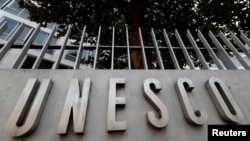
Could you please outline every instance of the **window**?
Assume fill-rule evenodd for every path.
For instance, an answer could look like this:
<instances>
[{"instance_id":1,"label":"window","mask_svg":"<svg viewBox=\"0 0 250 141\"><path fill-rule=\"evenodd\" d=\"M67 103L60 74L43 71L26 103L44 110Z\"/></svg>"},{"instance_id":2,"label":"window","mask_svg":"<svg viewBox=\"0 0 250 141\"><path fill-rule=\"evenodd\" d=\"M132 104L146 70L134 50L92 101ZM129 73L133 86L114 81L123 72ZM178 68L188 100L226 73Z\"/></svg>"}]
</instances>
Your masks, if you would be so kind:
<instances>
[{"instance_id":1,"label":"window","mask_svg":"<svg viewBox=\"0 0 250 141\"><path fill-rule=\"evenodd\" d=\"M46 41L48 37L48 33L46 33L42 31L40 31L34 41L33 44L38 45L43 45Z\"/></svg>"},{"instance_id":2,"label":"window","mask_svg":"<svg viewBox=\"0 0 250 141\"><path fill-rule=\"evenodd\" d=\"M33 66L36 60L36 57L28 56L27 56L21 67L21 69L31 69ZM51 61L45 60L43 59L39 67L39 69L51 69L53 65L53 62Z\"/></svg>"},{"instance_id":3,"label":"window","mask_svg":"<svg viewBox=\"0 0 250 141\"><path fill-rule=\"evenodd\" d=\"M7 0L0 0L0 6L2 6L5 2Z\"/></svg>"},{"instance_id":4,"label":"window","mask_svg":"<svg viewBox=\"0 0 250 141\"><path fill-rule=\"evenodd\" d=\"M24 62L21 67L21 69L31 69L33 65L35 62L36 58L28 56L27 56Z\"/></svg>"},{"instance_id":5,"label":"window","mask_svg":"<svg viewBox=\"0 0 250 141\"><path fill-rule=\"evenodd\" d=\"M6 5L6 3L10 0L0 0L0 8L5 5Z\"/></svg>"},{"instance_id":6,"label":"window","mask_svg":"<svg viewBox=\"0 0 250 141\"><path fill-rule=\"evenodd\" d=\"M23 30L15 42L15 44L25 44L25 42L31 33L32 31L31 27L29 27L25 26Z\"/></svg>"},{"instance_id":7,"label":"window","mask_svg":"<svg viewBox=\"0 0 250 141\"><path fill-rule=\"evenodd\" d=\"M73 67L61 64L60 64L58 69L73 69Z\"/></svg>"},{"instance_id":8,"label":"window","mask_svg":"<svg viewBox=\"0 0 250 141\"><path fill-rule=\"evenodd\" d=\"M13 34L16 30L19 25L19 22L17 22L13 20L6 18L2 18L4 19L0 19L0 26L2 26L2 25L7 23L6 29L4 29L2 34L0 35L0 39L7 41L9 40L9 39ZM32 28L27 26L26 27L25 25L23 30L15 42L15 44L24 44L25 42L28 38L32 31Z\"/></svg>"},{"instance_id":9,"label":"window","mask_svg":"<svg viewBox=\"0 0 250 141\"><path fill-rule=\"evenodd\" d=\"M73 62L77 59L76 58L78 50L68 50L66 55L65 58L66 59Z\"/></svg>"},{"instance_id":10,"label":"window","mask_svg":"<svg viewBox=\"0 0 250 141\"><path fill-rule=\"evenodd\" d=\"M49 34L45 32L41 31L40 31L35 39L34 38L33 44L38 45L44 45L48 38ZM52 37L50 44L51 45L56 45L58 41L59 40L55 37ZM53 54L54 50L50 49L48 49L47 48L46 53L51 54Z\"/></svg>"},{"instance_id":11,"label":"window","mask_svg":"<svg viewBox=\"0 0 250 141\"><path fill-rule=\"evenodd\" d=\"M7 22L7 27L0 36L0 39L6 40L6 41L10 38L12 34L16 29L18 27L19 23L10 19L4 18L0 20L0 25L2 25Z\"/></svg>"},{"instance_id":12,"label":"window","mask_svg":"<svg viewBox=\"0 0 250 141\"><path fill-rule=\"evenodd\" d=\"M19 6L18 0L15 0L6 7L3 9L6 11L13 14L26 19L29 19L29 13L27 9L21 8Z\"/></svg>"},{"instance_id":13,"label":"window","mask_svg":"<svg viewBox=\"0 0 250 141\"><path fill-rule=\"evenodd\" d=\"M38 45L43 45L46 41L48 38L49 34L45 32L41 31L40 31L35 39L34 38L33 44ZM59 38L53 37L52 38L50 44L51 45L57 45L58 39Z\"/></svg>"},{"instance_id":14,"label":"window","mask_svg":"<svg viewBox=\"0 0 250 141\"><path fill-rule=\"evenodd\" d=\"M57 24L53 23L47 23L47 28L49 29L53 29L53 27Z\"/></svg>"},{"instance_id":15,"label":"window","mask_svg":"<svg viewBox=\"0 0 250 141\"><path fill-rule=\"evenodd\" d=\"M53 65L53 62L51 61L46 60L42 60L41 65L40 63L39 69L51 69Z\"/></svg>"},{"instance_id":16,"label":"window","mask_svg":"<svg viewBox=\"0 0 250 141\"><path fill-rule=\"evenodd\" d=\"M53 37L50 43L50 45L57 45L58 39L59 38ZM46 53L51 54L55 53L54 52L54 50L52 49L48 49L47 48Z\"/></svg>"},{"instance_id":17,"label":"window","mask_svg":"<svg viewBox=\"0 0 250 141\"><path fill-rule=\"evenodd\" d=\"M7 22L5 21L1 23L0 24L0 34L2 34L7 27Z\"/></svg>"},{"instance_id":18,"label":"window","mask_svg":"<svg viewBox=\"0 0 250 141\"><path fill-rule=\"evenodd\" d=\"M57 45L58 39L59 38L53 37L51 41L50 45Z\"/></svg>"}]
</instances>

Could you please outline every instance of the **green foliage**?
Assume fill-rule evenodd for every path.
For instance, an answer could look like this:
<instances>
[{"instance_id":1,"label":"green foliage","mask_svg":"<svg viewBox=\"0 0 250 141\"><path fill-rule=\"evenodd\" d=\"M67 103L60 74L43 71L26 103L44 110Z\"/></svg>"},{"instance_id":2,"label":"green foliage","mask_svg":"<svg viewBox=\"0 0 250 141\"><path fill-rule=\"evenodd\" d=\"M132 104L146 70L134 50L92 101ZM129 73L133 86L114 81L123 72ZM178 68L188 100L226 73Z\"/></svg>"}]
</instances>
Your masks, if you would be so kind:
<instances>
[{"instance_id":1,"label":"green foliage","mask_svg":"<svg viewBox=\"0 0 250 141\"><path fill-rule=\"evenodd\" d=\"M200 26L201 29L212 30L221 30L226 32L230 31L234 31L236 32L240 30L244 30L248 35L250 32L250 27L248 26L250 22L250 2L247 0L202 0L197 7L199 10L198 12L201 17L199 22L204 24Z\"/></svg>"},{"instance_id":2,"label":"green foliage","mask_svg":"<svg viewBox=\"0 0 250 141\"><path fill-rule=\"evenodd\" d=\"M179 30L180 33L185 33L188 28L192 32L198 29L206 31L210 30L217 31L221 30L224 31L234 31L243 30L249 34L250 10L249 1L245 0L183 0L179 1L175 0L131 0L131 2L127 2L124 0L76 0L72 1L50 0L30 0L34 3L28 2L31 4L25 4L25 7L29 9L30 13L30 19L39 23L45 26L47 22L54 22L60 24L60 33L63 34L68 30L64 27L69 24L73 25L73 31L72 38L80 39L80 31L84 25L87 25L89 34L92 35L96 34L98 26L102 25L103 35L106 32L110 32L113 25L119 29L124 29L124 25L126 24L130 27L134 26L133 20L133 15L139 14L139 26L144 26L148 29L152 27L159 29L165 28L169 32L173 32L175 28ZM25 0L20 0L21 5L22 7ZM117 32L118 35L121 32Z\"/></svg>"}]
</instances>

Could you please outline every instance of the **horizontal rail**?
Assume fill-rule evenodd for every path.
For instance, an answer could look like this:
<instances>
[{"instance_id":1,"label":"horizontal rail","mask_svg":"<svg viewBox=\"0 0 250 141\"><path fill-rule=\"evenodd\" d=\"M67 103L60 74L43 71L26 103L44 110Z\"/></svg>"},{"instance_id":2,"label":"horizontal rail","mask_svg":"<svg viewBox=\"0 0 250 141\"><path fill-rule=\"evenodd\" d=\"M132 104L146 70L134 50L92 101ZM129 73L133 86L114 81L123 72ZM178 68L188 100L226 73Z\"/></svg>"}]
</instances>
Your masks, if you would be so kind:
<instances>
[{"instance_id":1,"label":"horizontal rail","mask_svg":"<svg viewBox=\"0 0 250 141\"><path fill-rule=\"evenodd\" d=\"M79 48L79 45L67 45L65 48L65 49L70 50L75 50ZM57 50L61 48L61 45L50 45L49 44L48 49L53 49ZM42 49L43 45L36 45L34 44L30 46L30 49ZM17 44L13 44L11 47L11 48L16 49L22 49L23 47L23 45ZM89 49L92 50L96 48L96 46L90 45L83 45L84 50L85 49ZM99 48L106 49L111 49L112 47L113 46L104 45L100 45ZM129 46L130 49L141 49L141 46ZM128 46L114 45L115 48L125 48ZM144 46L145 49L155 49L155 47L153 46ZM165 46L161 46L161 47L158 48L160 49L167 49L170 47ZM193 47L192 47L186 46L188 47L184 47L188 50L193 50ZM181 47L178 47L174 46L170 48L176 49L181 49ZM203 47L197 47L201 50L205 50L206 48L202 46ZM0 43L0 49L5 45ZM213 48L213 50L217 50L217 48ZM227 50L230 48L224 48Z\"/></svg>"}]
</instances>

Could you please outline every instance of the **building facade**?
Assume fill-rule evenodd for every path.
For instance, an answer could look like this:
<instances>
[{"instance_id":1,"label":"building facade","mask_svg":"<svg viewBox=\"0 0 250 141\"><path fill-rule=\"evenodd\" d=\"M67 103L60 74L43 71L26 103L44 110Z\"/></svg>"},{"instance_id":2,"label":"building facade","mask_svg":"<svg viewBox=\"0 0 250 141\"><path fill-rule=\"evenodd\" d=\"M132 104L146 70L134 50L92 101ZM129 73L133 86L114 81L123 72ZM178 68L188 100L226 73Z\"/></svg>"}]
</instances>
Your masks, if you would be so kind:
<instances>
[{"instance_id":1,"label":"building facade","mask_svg":"<svg viewBox=\"0 0 250 141\"><path fill-rule=\"evenodd\" d=\"M0 20L1 26L1 34L0 41L2 45L6 43L10 40L12 35L17 31L21 24L23 24L23 28L17 36L15 40L13 41L13 45L25 45L32 34L34 34L36 27L40 25L29 20L29 13L27 9L21 8L19 6L18 0L2 0L0 4L1 8ZM36 46L40 46L44 45L49 38L51 33L53 34L48 44L52 46L58 46L62 45L62 39L55 36L55 31L53 31L53 28L56 28L56 24L48 23L46 28L39 27L39 31L35 35L31 45ZM59 56L58 51L52 49L48 49L45 54L40 66L38 67L47 69L52 67L56 61L57 56ZM39 51L33 50L29 50L27 54L23 59L21 64L16 68L33 68L31 66L39 55ZM19 55L20 50L11 49L2 61L1 68L11 68L10 63L15 57ZM64 69L69 68L73 68L73 64L72 61L76 58L70 55L69 51L65 51L62 58L63 58L59 68L63 68ZM68 40L67 45L72 44Z\"/></svg>"}]
</instances>

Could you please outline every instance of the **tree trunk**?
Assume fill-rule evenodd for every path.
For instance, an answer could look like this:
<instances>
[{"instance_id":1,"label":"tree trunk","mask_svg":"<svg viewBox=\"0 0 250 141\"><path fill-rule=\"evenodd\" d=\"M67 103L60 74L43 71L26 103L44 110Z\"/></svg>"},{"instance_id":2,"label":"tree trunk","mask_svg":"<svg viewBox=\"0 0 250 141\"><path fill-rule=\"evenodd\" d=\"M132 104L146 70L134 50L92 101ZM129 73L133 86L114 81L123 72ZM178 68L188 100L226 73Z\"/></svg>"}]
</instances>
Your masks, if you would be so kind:
<instances>
[{"instance_id":1,"label":"tree trunk","mask_svg":"<svg viewBox=\"0 0 250 141\"><path fill-rule=\"evenodd\" d=\"M146 38L148 34L144 21L146 9L146 0L132 0L129 13L131 18L131 45L134 46L140 46L139 31L139 26L141 29L144 45L145 44L147 43L147 38ZM131 58L132 66L133 69L143 69L144 67L142 54L141 50L132 50L132 54Z\"/></svg>"}]
</instances>

